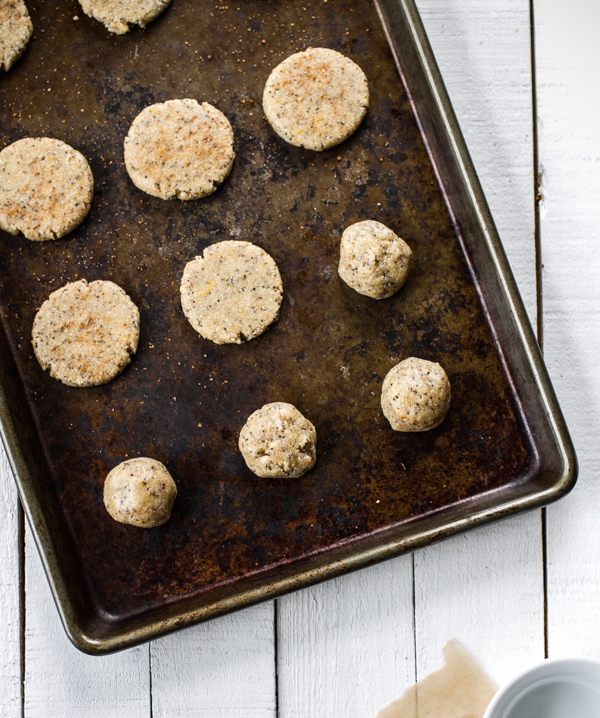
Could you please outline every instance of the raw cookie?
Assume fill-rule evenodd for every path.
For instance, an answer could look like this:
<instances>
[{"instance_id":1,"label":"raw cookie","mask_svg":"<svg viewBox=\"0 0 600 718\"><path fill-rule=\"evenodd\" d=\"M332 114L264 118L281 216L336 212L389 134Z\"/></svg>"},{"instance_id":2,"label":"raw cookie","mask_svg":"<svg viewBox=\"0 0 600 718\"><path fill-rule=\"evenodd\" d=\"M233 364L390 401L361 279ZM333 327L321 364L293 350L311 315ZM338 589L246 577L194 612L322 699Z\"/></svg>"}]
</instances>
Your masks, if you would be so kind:
<instances>
[{"instance_id":1,"label":"raw cookie","mask_svg":"<svg viewBox=\"0 0 600 718\"><path fill-rule=\"evenodd\" d=\"M394 430L406 432L418 432L430 430L441 424L450 406L451 398L451 387L445 371L439 364L411 356L393 367L385 377L382 388L381 404L383 412Z\"/></svg>"},{"instance_id":2,"label":"raw cookie","mask_svg":"<svg viewBox=\"0 0 600 718\"><path fill-rule=\"evenodd\" d=\"M254 244L243 241L228 240L214 244L206 248L203 254L187 264L183 273L180 290L183 311L192 326L201 336L218 344L235 343L240 344L261 335L278 317L283 294L281 277L275 261L269 254Z\"/></svg>"},{"instance_id":3,"label":"raw cookie","mask_svg":"<svg viewBox=\"0 0 600 718\"><path fill-rule=\"evenodd\" d=\"M229 175L234 159L232 127L225 115L213 106L205 102L201 105L194 99L180 99L155 104L147 107L134 119L124 143L124 154L127 171L134 184L145 193L164 199L196 199L211 194Z\"/></svg>"},{"instance_id":4,"label":"raw cookie","mask_svg":"<svg viewBox=\"0 0 600 718\"><path fill-rule=\"evenodd\" d=\"M293 54L277 66L271 73L266 83L263 95L263 109L268 120L277 134L290 144L318 151L324 150L340 143L357 129L365 115L369 104L369 92L366 76L360 67L350 59L333 50L325 48L309 48L305 51Z\"/></svg>"},{"instance_id":5,"label":"raw cookie","mask_svg":"<svg viewBox=\"0 0 600 718\"><path fill-rule=\"evenodd\" d=\"M87 161L83 155L61 140L45 138L23 138L0 151L0 228L12 234L23 233L29 240L47 240L61 238L78 226L86 216L90 208L93 191L93 176Z\"/></svg>"},{"instance_id":6,"label":"raw cookie","mask_svg":"<svg viewBox=\"0 0 600 718\"><path fill-rule=\"evenodd\" d=\"M177 491L176 484L164 465L158 461L144 457L125 461L113 468L107 476L104 485L104 502L106 509L113 519L119 522L145 528L150 528L162 525L170 518Z\"/></svg>"},{"instance_id":7,"label":"raw cookie","mask_svg":"<svg viewBox=\"0 0 600 718\"><path fill-rule=\"evenodd\" d=\"M314 466L316 459L316 430L312 423L307 419L291 404L280 402L267 404L250 415L240 433L239 440L239 448L249 469L260 477L271 478L296 478L301 476Z\"/></svg>"},{"instance_id":8,"label":"raw cookie","mask_svg":"<svg viewBox=\"0 0 600 718\"><path fill-rule=\"evenodd\" d=\"M33 324L32 341L35 354L43 370L49 369L51 376L70 386L83 387L103 384L111 380L130 363L131 355L136 352L139 336L139 311L123 289L111 281L97 280L88 284L85 279L64 286L51 294L38 311Z\"/></svg>"},{"instance_id":9,"label":"raw cookie","mask_svg":"<svg viewBox=\"0 0 600 718\"><path fill-rule=\"evenodd\" d=\"M32 33L33 27L27 8L23 0L1 0L0 5L0 69L9 70L23 52L28 43Z\"/></svg>"},{"instance_id":10,"label":"raw cookie","mask_svg":"<svg viewBox=\"0 0 600 718\"><path fill-rule=\"evenodd\" d=\"M338 272L343 281L359 293L377 299L383 299L391 296L401 288L405 282L409 271L412 252L408 245L390 229L376 221L368 220L353 224L344 231L341 241Z\"/></svg>"},{"instance_id":11,"label":"raw cookie","mask_svg":"<svg viewBox=\"0 0 600 718\"><path fill-rule=\"evenodd\" d=\"M170 0L79 0L81 7L87 15L103 23L109 31L118 34L126 34L130 29L130 25L137 25L144 27L168 7Z\"/></svg>"}]
</instances>

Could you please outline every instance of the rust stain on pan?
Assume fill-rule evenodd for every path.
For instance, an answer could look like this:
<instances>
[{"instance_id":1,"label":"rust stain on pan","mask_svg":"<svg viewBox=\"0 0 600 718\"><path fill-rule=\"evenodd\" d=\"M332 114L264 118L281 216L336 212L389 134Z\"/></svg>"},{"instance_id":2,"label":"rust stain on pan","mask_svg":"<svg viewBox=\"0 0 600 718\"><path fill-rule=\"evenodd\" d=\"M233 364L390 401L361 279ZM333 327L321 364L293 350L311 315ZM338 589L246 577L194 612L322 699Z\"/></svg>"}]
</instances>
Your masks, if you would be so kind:
<instances>
[{"instance_id":1,"label":"rust stain on pan","mask_svg":"<svg viewBox=\"0 0 600 718\"><path fill-rule=\"evenodd\" d=\"M44 3L32 9L35 36L18 65L1 79L1 146L25 136L54 136L69 143L89 158L96 182L92 210L83 225L64 240L38 243L3 234L0 261L0 299L4 325L45 452L52 490L72 537L100 632L109 636L112 625L153 620L173 613L175 605L207 604L211 595L231 598L259 575L277 576L277 570L356 541L373 541L379 532L404 523L417 525L440 510L517 483L531 470L534 458L420 135L373 6L348 2L245 2L241 7L178 1L145 29L116 38L68 2L57 9ZM113 280L123 287L141 310L140 350L123 374L106 386L82 390L64 386L40 370L30 346L30 330L36 310L52 291L77 278ZM226 114L234 127L236 160L229 179L210 197L193 202L164 201L143 194L130 183L123 164L123 141L132 120L149 103L185 97L211 102ZM310 46L329 46L353 58L367 73L371 94L369 113L356 133L344 143L320 154L292 147L276 137L261 111L262 88L270 70L290 53ZM253 241L273 255L281 271L285 294L279 321L262 336L244 345L217 346L198 337L181 313L178 287L185 263L211 243L231 238ZM318 460L314 469L298 481L261 480L247 470L237 448L238 432L249 414L271 400L294 403L318 429ZM413 265L407 285L392 298L378 302L353 292L337 276L340 236L347 224L374 218L393 228L413 249ZM410 355L441 362L452 383L452 407L442 426L430 432L410 435L393 432L379 409L381 383L390 367ZM170 522L152 531L140 530L111 521L102 504L103 477L121 460L140 455L162 460L176 480L179 493Z\"/></svg>"}]
</instances>

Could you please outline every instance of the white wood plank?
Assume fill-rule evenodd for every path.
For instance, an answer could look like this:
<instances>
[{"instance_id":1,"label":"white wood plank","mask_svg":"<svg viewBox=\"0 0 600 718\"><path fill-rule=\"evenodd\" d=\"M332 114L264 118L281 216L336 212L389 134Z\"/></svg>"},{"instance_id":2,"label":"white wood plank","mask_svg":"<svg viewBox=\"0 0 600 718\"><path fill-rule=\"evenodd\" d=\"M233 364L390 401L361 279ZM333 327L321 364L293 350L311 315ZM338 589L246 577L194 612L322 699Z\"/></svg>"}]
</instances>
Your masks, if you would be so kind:
<instances>
[{"instance_id":1,"label":"white wood plank","mask_svg":"<svg viewBox=\"0 0 600 718\"><path fill-rule=\"evenodd\" d=\"M279 690L279 715L283 718L363 718L375 715L378 710L399 696L414 680L414 658L411 556L405 556L279 599L278 625L279 629L278 664Z\"/></svg>"},{"instance_id":2,"label":"white wood plank","mask_svg":"<svg viewBox=\"0 0 600 718\"><path fill-rule=\"evenodd\" d=\"M544 658L542 568L540 554L541 532L537 513L470 532L415 554L417 673L419 679L443 665L441 649L450 638L456 638L494 681L501 685L517 673Z\"/></svg>"},{"instance_id":3,"label":"white wood plank","mask_svg":"<svg viewBox=\"0 0 600 718\"><path fill-rule=\"evenodd\" d=\"M276 713L274 604L269 602L202 624L153 642L151 648L153 718L198 718L272 718Z\"/></svg>"},{"instance_id":4,"label":"white wood plank","mask_svg":"<svg viewBox=\"0 0 600 718\"><path fill-rule=\"evenodd\" d=\"M587 0L576 0L567 7L556 0L535 1L540 152L545 198L541 226L543 270L545 354L550 373L578 452L581 476L572 494L548 509L548 595L549 651L551 656L582 654L600 657L600 543L598 536L600 461L600 377L597 369L600 352L600 285L598 281L600 270L600 217L597 198L600 194L600 126L597 121L600 107L597 73L600 62L600 50L597 35L600 24L600 4Z\"/></svg>"},{"instance_id":5,"label":"white wood plank","mask_svg":"<svg viewBox=\"0 0 600 718\"><path fill-rule=\"evenodd\" d=\"M32 535L27 526L26 537L26 653L25 718L145 718L150 717L149 646L138 647L121 653L103 657L88 656L75 649L67 638L59 619Z\"/></svg>"},{"instance_id":6,"label":"white wood plank","mask_svg":"<svg viewBox=\"0 0 600 718\"><path fill-rule=\"evenodd\" d=\"M0 706L2 715L8 718L21 718L21 680L20 645L18 526L17 510L18 501L16 488L4 448L0 441L0 508L2 519L0 523L0 615L2 615L3 627L0 633Z\"/></svg>"},{"instance_id":7,"label":"white wood plank","mask_svg":"<svg viewBox=\"0 0 600 718\"><path fill-rule=\"evenodd\" d=\"M417 0L423 20L530 317L535 326L536 306L531 68L528 0L497 0L492 4L473 0ZM415 554L417 672L420 678L442 665L441 647L454 636L481 664L496 681L503 682L520 669L544 657L543 570L540 513L536 512L467 534Z\"/></svg>"}]
</instances>

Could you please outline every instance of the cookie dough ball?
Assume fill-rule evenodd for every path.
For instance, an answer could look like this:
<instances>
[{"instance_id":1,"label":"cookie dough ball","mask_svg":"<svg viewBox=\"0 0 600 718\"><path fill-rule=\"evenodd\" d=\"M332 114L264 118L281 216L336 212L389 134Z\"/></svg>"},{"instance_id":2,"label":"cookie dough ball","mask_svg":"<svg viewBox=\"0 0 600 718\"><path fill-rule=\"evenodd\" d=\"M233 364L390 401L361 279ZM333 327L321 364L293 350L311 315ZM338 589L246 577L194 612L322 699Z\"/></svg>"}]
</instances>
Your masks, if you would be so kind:
<instances>
[{"instance_id":1,"label":"cookie dough ball","mask_svg":"<svg viewBox=\"0 0 600 718\"><path fill-rule=\"evenodd\" d=\"M205 102L201 105L194 99L167 100L147 107L134 119L124 143L124 155L127 172L135 185L144 192L159 198L188 200L201 198L214 192L230 173L234 159L232 127L225 115L213 106Z\"/></svg>"},{"instance_id":2,"label":"cookie dough ball","mask_svg":"<svg viewBox=\"0 0 600 718\"><path fill-rule=\"evenodd\" d=\"M21 55L28 43L32 34L33 26L26 6L23 0L1 0L0 5L0 69L9 70Z\"/></svg>"},{"instance_id":3,"label":"cookie dough ball","mask_svg":"<svg viewBox=\"0 0 600 718\"><path fill-rule=\"evenodd\" d=\"M110 471L104 483L104 502L106 509L113 519L119 522L145 528L150 528L162 525L170 518L177 491L176 484L164 465L160 462L149 458L136 458L121 463Z\"/></svg>"},{"instance_id":4,"label":"cookie dough ball","mask_svg":"<svg viewBox=\"0 0 600 718\"><path fill-rule=\"evenodd\" d=\"M369 92L366 76L360 67L350 59L333 50L325 48L310 48L305 51L293 54L277 66L271 73L266 83L263 95L263 109L268 120L277 134L283 139L293 145L319 151L335 146L347 138L358 128L366 113L369 102Z\"/></svg>"},{"instance_id":5,"label":"cookie dough ball","mask_svg":"<svg viewBox=\"0 0 600 718\"><path fill-rule=\"evenodd\" d=\"M187 264L183 273L180 290L183 311L192 326L201 336L218 344L242 343L261 335L278 317L283 295L281 276L273 258L258 246L248 242L231 240L213 244L205 249L203 254Z\"/></svg>"},{"instance_id":6,"label":"cookie dough ball","mask_svg":"<svg viewBox=\"0 0 600 718\"><path fill-rule=\"evenodd\" d=\"M143 27L158 16L168 5L171 0L79 0L83 11L89 16L103 23L109 31L118 34L126 34L130 29L131 24Z\"/></svg>"},{"instance_id":7,"label":"cookie dough ball","mask_svg":"<svg viewBox=\"0 0 600 718\"><path fill-rule=\"evenodd\" d=\"M377 299L383 299L391 296L401 288L407 279L412 252L408 245L390 229L377 221L369 220L353 224L344 231L341 241L338 272L343 281L359 293Z\"/></svg>"},{"instance_id":8,"label":"cookie dough ball","mask_svg":"<svg viewBox=\"0 0 600 718\"><path fill-rule=\"evenodd\" d=\"M130 363L131 355L136 352L139 338L139 310L122 288L110 281L98 280L88 284L85 279L69 284L52 293L37 313L33 324L32 341L35 354L42 368L49 371L51 376L70 386L85 387L103 384L111 380Z\"/></svg>"},{"instance_id":9,"label":"cookie dough ball","mask_svg":"<svg viewBox=\"0 0 600 718\"><path fill-rule=\"evenodd\" d=\"M398 364L389 371L383 383L381 401L382 410L394 430L405 432L418 432L430 430L441 424L450 406L451 398L451 387L445 371L439 364L411 356Z\"/></svg>"},{"instance_id":10,"label":"cookie dough ball","mask_svg":"<svg viewBox=\"0 0 600 718\"><path fill-rule=\"evenodd\" d=\"M23 233L29 240L49 240L63 237L79 225L87 215L90 208L93 192L93 176L87 161L83 155L62 141L49 138L24 138L10 145L0 152L0 228L12 234Z\"/></svg>"},{"instance_id":11,"label":"cookie dough ball","mask_svg":"<svg viewBox=\"0 0 600 718\"><path fill-rule=\"evenodd\" d=\"M316 459L316 430L312 423L307 419L290 403L276 402L265 405L250 415L239 436L239 448L249 469L259 477L270 478L296 478L301 476L314 466Z\"/></svg>"}]
</instances>

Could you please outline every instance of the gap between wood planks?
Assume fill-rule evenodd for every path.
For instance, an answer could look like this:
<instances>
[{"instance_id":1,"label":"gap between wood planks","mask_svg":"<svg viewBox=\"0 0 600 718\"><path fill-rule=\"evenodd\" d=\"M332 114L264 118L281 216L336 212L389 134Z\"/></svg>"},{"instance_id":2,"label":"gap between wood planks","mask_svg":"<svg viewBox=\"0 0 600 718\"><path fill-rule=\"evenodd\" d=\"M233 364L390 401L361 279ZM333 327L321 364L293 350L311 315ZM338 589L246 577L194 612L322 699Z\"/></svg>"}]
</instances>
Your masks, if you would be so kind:
<instances>
[{"instance_id":1,"label":"gap between wood planks","mask_svg":"<svg viewBox=\"0 0 600 718\"><path fill-rule=\"evenodd\" d=\"M544 336L543 317L543 291L541 235L540 214L540 203L542 199L542 175L539 160L537 101L536 47L535 40L535 15L534 6L535 0L529 0L531 72L532 104L532 137L533 143L534 227L535 263L536 285L536 331L538 344L543 355ZM541 509L542 572L543 588L544 655L546 659L549 655L548 626L548 587L547 564L547 532L546 507Z\"/></svg>"},{"instance_id":2,"label":"gap between wood planks","mask_svg":"<svg viewBox=\"0 0 600 718\"><path fill-rule=\"evenodd\" d=\"M25 579L25 520L24 511L19 497L17 492L17 526L18 534L17 538L18 546L19 599L19 622L20 626L19 639L20 663L20 691L21 717L25 718L25 637L26 626Z\"/></svg>"}]
</instances>

